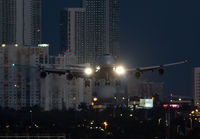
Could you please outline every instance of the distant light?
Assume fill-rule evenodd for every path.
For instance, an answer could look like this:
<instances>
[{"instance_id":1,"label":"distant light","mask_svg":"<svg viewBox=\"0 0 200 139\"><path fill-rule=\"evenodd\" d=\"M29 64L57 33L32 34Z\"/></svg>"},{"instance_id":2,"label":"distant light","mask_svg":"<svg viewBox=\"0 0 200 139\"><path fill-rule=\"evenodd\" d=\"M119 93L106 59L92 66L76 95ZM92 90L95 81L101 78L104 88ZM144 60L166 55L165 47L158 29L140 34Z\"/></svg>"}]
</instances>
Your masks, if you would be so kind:
<instances>
[{"instance_id":1,"label":"distant light","mask_svg":"<svg viewBox=\"0 0 200 139\"><path fill-rule=\"evenodd\" d=\"M66 52L70 52L70 50L66 50Z\"/></svg>"},{"instance_id":2,"label":"distant light","mask_svg":"<svg viewBox=\"0 0 200 139\"><path fill-rule=\"evenodd\" d=\"M168 104L170 105L166 104L163 104L164 109L165 108L169 107L174 108L179 108L181 106L178 104Z\"/></svg>"},{"instance_id":3,"label":"distant light","mask_svg":"<svg viewBox=\"0 0 200 139\"><path fill-rule=\"evenodd\" d=\"M190 112L193 114L194 114L194 111Z\"/></svg>"},{"instance_id":4,"label":"distant light","mask_svg":"<svg viewBox=\"0 0 200 139\"><path fill-rule=\"evenodd\" d=\"M182 101L181 97L180 99L179 97L179 101Z\"/></svg>"},{"instance_id":5,"label":"distant light","mask_svg":"<svg viewBox=\"0 0 200 139\"><path fill-rule=\"evenodd\" d=\"M20 45L16 44L15 43L15 47L18 47Z\"/></svg>"},{"instance_id":6,"label":"distant light","mask_svg":"<svg viewBox=\"0 0 200 139\"><path fill-rule=\"evenodd\" d=\"M177 104L170 104L169 106L173 108L178 108L181 107Z\"/></svg>"},{"instance_id":7,"label":"distant light","mask_svg":"<svg viewBox=\"0 0 200 139\"><path fill-rule=\"evenodd\" d=\"M91 75L93 73L92 68L89 67L84 70L84 71L86 75Z\"/></svg>"},{"instance_id":8,"label":"distant light","mask_svg":"<svg viewBox=\"0 0 200 139\"><path fill-rule=\"evenodd\" d=\"M168 104L163 104L163 106L164 108L168 107Z\"/></svg>"},{"instance_id":9,"label":"distant light","mask_svg":"<svg viewBox=\"0 0 200 139\"><path fill-rule=\"evenodd\" d=\"M114 99L116 100L117 98L115 95Z\"/></svg>"},{"instance_id":10,"label":"distant light","mask_svg":"<svg viewBox=\"0 0 200 139\"><path fill-rule=\"evenodd\" d=\"M91 102L91 105L94 106L94 102Z\"/></svg>"},{"instance_id":11,"label":"distant light","mask_svg":"<svg viewBox=\"0 0 200 139\"><path fill-rule=\"evenodd\" d=\"M95 123L93 121L89 123L92 125Z\"/></svg>"},{"instance_id":12,"label":"distant light","mask_svg":"<svg viewBox=\"0 0 200 139\"><path fill-rule=\"evenodd\" d=\"M162 119L163 118L159 118L158 120L158 124L160 124Z\"/></svg>"},{"instance_id":13,"label":"distant light","mask_svg":"<svg viewBox=\"0 0 200 139\"><path fill-rule=\"evenodd\" d=\"M194 110L197 112L198 112L198 109Z\"/></svg>"},{"instance_id":14,"label":"distant light","mask_svg":"<svg viewBox=\"0 0 200 139\"><path fill-rule=\"evenodd\" d=\"M122 100L125 100L125 97L122 97Z\"/></svg>"},{"instance_id":15,"label":"distant light","mask_svg":"<svg viewBox=\"0 0 200 139\"><path fill-rule=\"evenodd\" d=\"M14 67L15 65L13 62L12 66Z\"/></svg>"},{"instance_id":16,"label":"distant light","mask_svg":"<svg viewBox=\"0 0 200 139\"><path fill-rule=\"evenodd\" d=\"M115 72L119 75L121 75L125 74L125 70L124 67L120 66L119 66L115 68Z\"/></svg>"},{"instance_id":17,"label":"distant light","mask_svg":"<svg viewBox=\"0 0 200 139\"><path fill-rule=\"evenodd\" d=\"M17 87L16 83L14 86L15 87Z\"/></svg>"},{"instance_id":18,"label":"distant light","mask_svg":"<svg viewBox=\"0 0 200 139\"><path fill-rule=\"evenodd\" d=\"M49 44L38 44L38 47L49 47Z\"/></svg>"},{"instance_id":19,"label":"distant light","mask_svg":"<svg viewBox=\"0 0 200 139\"><path fill-rule=\"evenodd\" d=\"M105 130L107 128L108 124L106 121L104 122L103 123L105 127Z\"/></svg>"},{"instance_id":20,"label":"distant light","mask_svg":"<svg viewBox=\"0 0 200 139\"><path fill-rule=\"evenodd\" d=\"M9 125L4 126L7 128L8 128L11 126Z\"/></svg>"},{"instance_id":21,"label":"distant light","mask_svg":"<svg viewBox=\"0 0 200 139\"><path fill-rule=\"evenodd\" d=\"M170 94L171 98L173 96L171 92Z\"/></svg>"},{"instance_id":22,"label":"distant light","mask_svg":"<svg viewBox=\"0 0 200 139\"><path fill-rule=\"evenodd\" d=\"M128 115L131 117L133 117L133 114Z\"/></svg>"},{"instance_id":23,"label":"distant light","mask_svg":"<svg viewBox=\"0 0 200 139\"><path fill-rule=\"evenodd\" d=\"M0 46L5 47L6 47L6 44L3 44Z\"/></svg>"},{"instance_id":24,"label":"distant light","mask_svg":"<svg viewBox=\"0 0 200 139\"><path fill-rule=\"evenodd\" d=\"M99 99L96 97L94 97L93 100L95 102Z\"/></svg>"},{"instance_id":25,"label":"distant light","mask_svg":"<svg viewBox=\"0 0 200 139\"><path fill-rule=\"evenodd\" d=\"M121 118L123 115L124 114L120 114Z\"/></svg>"}]
</instances>

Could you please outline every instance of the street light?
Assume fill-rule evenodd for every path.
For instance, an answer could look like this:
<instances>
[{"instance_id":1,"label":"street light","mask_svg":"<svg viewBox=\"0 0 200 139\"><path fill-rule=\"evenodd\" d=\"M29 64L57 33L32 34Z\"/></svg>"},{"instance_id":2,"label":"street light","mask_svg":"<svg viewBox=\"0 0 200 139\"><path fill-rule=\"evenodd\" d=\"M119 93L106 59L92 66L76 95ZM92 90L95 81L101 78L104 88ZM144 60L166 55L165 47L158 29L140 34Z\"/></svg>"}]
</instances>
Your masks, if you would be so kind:
<instances>
[{"instance_id":1,"label":"street light","mask_svg":"<svg viewBox=\"0 0 200 139\"><path fill-rule=\"evenodd\" d=\"M95 102L99 99L96 97L94 97L93 100Z\"/></svg>"},{"instance_id":2,"label":"street light","mask_svg":"<svg viewBox=\"0 0 200 139\"><path fill-rule=\"evenodd\" d=\"M108 124L106 121L104 122L103 123L105 127L105 130L107 128Z\"/></svg>"}]
</instances>

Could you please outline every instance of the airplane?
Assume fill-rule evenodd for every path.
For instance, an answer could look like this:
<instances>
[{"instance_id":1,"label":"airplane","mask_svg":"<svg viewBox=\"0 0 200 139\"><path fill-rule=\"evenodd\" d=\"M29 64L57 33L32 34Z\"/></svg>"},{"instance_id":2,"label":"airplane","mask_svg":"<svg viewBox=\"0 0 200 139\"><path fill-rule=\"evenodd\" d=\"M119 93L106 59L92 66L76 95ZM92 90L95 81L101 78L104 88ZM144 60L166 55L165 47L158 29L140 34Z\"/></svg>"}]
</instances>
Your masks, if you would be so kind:
<instances>
[{"instance_id":1,"label":"airplane","mask_svg":"<svg viewBox=\"0 0 200 139\"><path fill-rule=\"evenodd\" d=\"M134 74L137 79L139 79L142 74L147 71L153 71L158 70L159 75L163 75L164 73L164 68L171 66L187 63L189 61L187 60L181 61L173 63L165 64L158 66L143 67L135 68L125 68L125 67L121 65L116 63L116 61L111 54L104 54L102 57L98 58L95 65L94 66L78 65L74 64L70 65L71 64L67 65L65 69L47 68L45 66L39 65L38 67L30 66L25 66L29 68L34 68L39 70L41 78L45 78L49 73L63 75L61 74L66 74L66 78L67 80L71 80L74 78L84 78L85 80L85 86L90 86L90 80L88 79L94 79L95 81L95 86L99 86L100 84L99 80L105 80L105 85L110 85L111 79L116 79L116 86L120 85L120 78L128 74ZM12 64L12 66L21 66L23 65L16 64Z\"/></svg>"}]
</instances>

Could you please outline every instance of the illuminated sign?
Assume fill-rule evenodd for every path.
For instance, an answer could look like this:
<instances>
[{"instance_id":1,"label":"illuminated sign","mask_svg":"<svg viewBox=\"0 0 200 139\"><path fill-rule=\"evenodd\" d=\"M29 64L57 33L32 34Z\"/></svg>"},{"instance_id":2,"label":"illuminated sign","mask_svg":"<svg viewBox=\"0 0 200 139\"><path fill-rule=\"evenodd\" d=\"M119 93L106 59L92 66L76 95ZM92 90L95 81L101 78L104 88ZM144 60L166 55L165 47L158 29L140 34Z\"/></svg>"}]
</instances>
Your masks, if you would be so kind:
<instances>
[{"instance_id":1,"label":"illuminated sign","mask_svg":"<svg viewBox=\"0 0 200 139\"><path fill-rule=\"evenodd\" d=\"M179 108L181 106L178 104L163 104L164 109L165 108L169 107L174 108Z\"/></svg>"},{"instance_id":2,"label":"illuminated sign","mask_svg":"<svg viewBox=\"0 0 200 139\"><path fill-rule=\"evenodd\" d=\"M49 47L49 44L38 44L38 47Z\"/></svg>"},{"instance_id":3,"label":"illuminated sign","mask_svg":"<svg viewBox=\"0 0 200 139\"><path fill-rule=\"evenodd\" d=\"M153 100L151 99L140 99L140 104L139 105L140 107L149 108L153 108Z\"/></svg>"}]
</instances>

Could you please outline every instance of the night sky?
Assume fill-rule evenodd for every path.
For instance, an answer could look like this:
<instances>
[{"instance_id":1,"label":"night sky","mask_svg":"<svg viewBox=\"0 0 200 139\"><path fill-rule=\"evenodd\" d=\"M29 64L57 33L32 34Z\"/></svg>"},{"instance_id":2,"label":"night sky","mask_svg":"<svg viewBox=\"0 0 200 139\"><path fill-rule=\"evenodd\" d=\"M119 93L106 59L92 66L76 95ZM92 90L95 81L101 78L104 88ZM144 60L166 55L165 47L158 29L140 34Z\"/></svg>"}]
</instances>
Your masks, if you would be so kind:
<instances>
[{"instance_id":1,"label":"night sky","mask_svg":"<svg viewBox=\"0 0 200 139\"><path fill-rule=\"evenodd\" d=\"M166 74L162 77L155 73L149 73L145 74L145 79L149 81L160 81L165 83L165 95L169 95L170 92L180 95L192 96L193 92L193 67L200 65L200 24L200 7L199 9L200 1L198 0L121 0L121 44L122 58L128 66L132 66L136 67L141 66L159 65L165 63L175 62L181 60L188 59L192 62L188 64L171 67L165 70ZM81 0L43 0L43 43L50 43L51 51L52 55L59 46L59 15L61 10L65 7L78 7Z\"/></svg>"}]
</instances>

